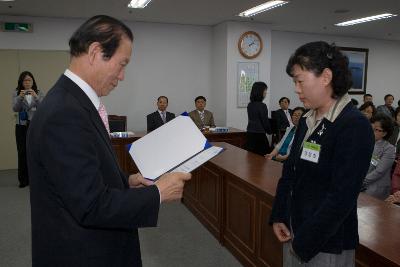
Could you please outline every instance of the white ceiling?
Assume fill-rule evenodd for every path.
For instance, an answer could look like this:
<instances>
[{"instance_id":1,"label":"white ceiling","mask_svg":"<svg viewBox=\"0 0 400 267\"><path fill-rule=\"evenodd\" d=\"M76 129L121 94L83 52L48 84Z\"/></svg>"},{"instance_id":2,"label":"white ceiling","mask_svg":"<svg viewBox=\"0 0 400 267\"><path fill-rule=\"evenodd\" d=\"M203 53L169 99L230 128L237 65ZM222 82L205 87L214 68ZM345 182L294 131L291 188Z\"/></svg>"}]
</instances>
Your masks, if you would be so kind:
<instances>
[{"instance_id":1,"label":"white ceiling","mask_svg":"<svg viewBox=\"0 0 400 267\"><path fill-rule=\"evenodd\" d=\"M31 16L65 18L87 18L99 14L107 14L126 21L139 21L212 26L227 21L252 21L236 16L240 12L264 2L264 0L154 0L144 9L131 10L127 8L128 0L17 0L13 2L0 2L0 15L8 15ZM253 17L253 22L266 23L270 29L277 30L314 33L393 40L400 41L400 4L400 0L293 0L288 4ZM333 24L347 20L386 12L399 14L399 16L388 20L378 21L347 27L337 27ZM336 10L348 12L337 14Z\"/></svg>"}]
</instances>

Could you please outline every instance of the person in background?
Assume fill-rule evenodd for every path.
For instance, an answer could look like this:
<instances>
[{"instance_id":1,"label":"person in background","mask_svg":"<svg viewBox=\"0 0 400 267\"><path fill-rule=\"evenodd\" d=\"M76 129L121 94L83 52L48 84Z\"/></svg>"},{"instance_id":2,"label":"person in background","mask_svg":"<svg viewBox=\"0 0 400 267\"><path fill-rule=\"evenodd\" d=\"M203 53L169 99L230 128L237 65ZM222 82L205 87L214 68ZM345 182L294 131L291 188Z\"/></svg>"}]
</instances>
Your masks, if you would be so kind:
<instances>
[{"instance_id":1,"label":"person in background","mask_svg":"<svg viewBox=\"0 0 400 267\"><path fill-rule=\"evenodd\" d=\"M357 199L370 162L373 149L373 134L370 123L353 105L347 92L352 85L348 59L335 45L320 41L306 44L298 48L288 61L286 71L293 79L296 92L306 108L311 108L299 121L289 156L283 165L282 176L279 181L269 223L272 224L274 233L283 246L283 266L300 266L349 267L355 264L355 249L358 244L357 209Z\"/></svg>"},{"instance_id":2,"label":"person in background","mask_svg":"<svg viewBox=\"0 0 400 267\"><path fill-rule=\"evenodd\" d=\"M393 145L396 147L396 159L400 159L400 107L398 107L395 112L395 123L393 132L388 141Z\"/></svg>"},{"instance_id":3,"label":"person in background","mask_svg":"<svg viewBox=\"0 0 400 267\"><path fill-rule=\"evenodd\" d=\"M388 203L400 205L400 191L396 191L396 192L390 195L385 201L390 202ZM399 173L398 175L400 175Z\"/></svg>"},{"instance_id":4,"label":"person in background","mask_svg":"<svg viewBox=\"0 0 400 267\"><path fill-rule=\"evenodd\" d=\"M391 189L391 171L395 156L395 147L387 141L393 132L393 126L392 119L385 115L379 113L371 119L371 122L375 137L375 142L373 154L370 163L369 169L363 183L363 190L367 194L379 199L384 200L390 195Z\"/></svg>"},{"instance_id":5,"label":"person in background","mask_svg":"<svg viewBox=\"0 0 400 267\"><path fill-rule=\"evenodd\" d=\"M271 151L271 150L266 134L271 134L272 132L268 117L268 109L266 105L263 101L266 96L267 92L267 87L266 83L262 82L255 82L252 86L250 97L250 101L247 107L248 120L246 136L246 142L245 147L248 151L264 156Z\"/></svg>"},{"instance_id":6,"label":"person in background","mask_svg":"<svg viewBox=\"0 0 400 267\"><path fill-rule=\"evenodd\" d=\"M369 101L362 104L359 109L369 120L376 114L376 109L373 103Z\"/></svg>"},{"instance_id":7,"label":"person in background","mask_svg":"<svg viewBox=\"0 0 400 267\"><path fill-rule=\"evenodd\" d=\"M357 108L359 103L358 102L356 99L352 98L351 101L353 105Z\"/></svg>"},{"instance_id":8,"label":"person in background","mask_svg":"<svg viewBox=\"0 0 400 267\"><path fill-rule=\"evenodd\" d=\"M15 132L18 156L18 173L19 187L22 188L29 185L29 179L26 152L26 138L29 124L33 117L37 108L41 102L44 96L42 92L38 90L36 82L32 73L28 71L24 71L19 76L17 87L13 93L12 99L13 99L12 103L13 111L16 112L16 121Z\"/></svg>"},{"instance_id":9,"label":"person in background","mask_svg":"<svg viewBox=\"0 0 400 267\"><path fill-rule=\"evenodd\" d=\"M287 128L288 127L293 126L292 120L291 119L291 115L292 111L289 107L290 103L290 99L286 97L282 97L279 101L280 109L277 110L272 112L272 118L275 119L277 124L278 130L286 130Z\"/></svg>"},{"instance_id":10,"label":"person in background","mask_svg":"<svg viewBox=\"0 0 400 267\"><path fill-rule=\"evenodd\" d=\"M389 196L386 200L387 200L391 198L391 196L394 196L396 199L396 203L397 201L400 205L400 160L397 160L395 168L393 172L392 177L391 186L392 184L391 193L393 195Z\"/></svg>"},{"instance_id":11,"label":"person in background","mask_svg":"<svg viewBox=\"0 0 400 267\"><path fill-rule=\"evenodd\" d=\"M370 94L364 94L363 99L363 103L369 102L373 102L373 96Z\"/></svg>"},{"instance_id":12,"label":"person in background","mask_svg":"<svg viewBox=\"0 0 400 267\"><path fill-rule=\"evenodd\" d=\"M377 113L382 113L390 117L390 118L394 118L394 109L392 106L394 99L393 95L389 94L386 94L384 98L385 104L377 107Z\"/></svg>"},{"instance_id":13,"label":"person in background","mask_svg":"<svg viewBox=\"0 0 400 267\"><path fill-rule=\"evenodd\" d=\"M275 159L275 160L283 162L284 161L288 158L293 140L295 134L296 128L301 117L304 114L305 110L303 107L297 107L292 111L291 120L293 124L293 125L287 128L285 134L278 144L275 147L271 153L266 155L266 158L271 159Z\"/></svg>"},{"instance_id":14,"label":"person in background","mask_svg":"<svg viewBox=\"0 0 400 267\"><path fill-rule=\"evenodd\" d=\"M206 104L206 98L203 96L199 96L195 98L195 105L196 109L190 112L189 115L191 119L192 119L199 129L203 129L208 126L209 127L214 127L216 126L214 121L213 114L213 113L207 110L205 110Z\"/></svg>"},{"instance_id":15,"label":"person in background","mask_svg":"<svg viewBox=\"0 0 400 267\"><path fill-rule=\"evenodd\" d=\"M168 98L165 96L159 96L157 100L157 107L158 107L157 111L147 115L147 131L150 132L156 129L166 123L175 118L175 114L170 112L167 112L166 110L168 106Z\"/></svg>"},{"instance_id":16,"label":"person in background","mask_svg":"<svg viewBox=\"0 0 400 267\"><path fill-rule=\"evenodd\" d=\"M31 180L30 189L32 244L32 266L142 266L138 231L139 227L156 227L161 203L182 198L184 183L192 177L189 173L173 172L162 175L156 182L147 181L140 173L127 175L121 170L110 139L106 108L101 98L107 96L124 79L125 69L131 58L133 43L133 33L123 22L109 16L99 15L86 20L73 34L69 41L70 51L70 62L69 67L50 90L38 109L31 123L27 139L28 144L27 149L29 172Z\"/></svg>"}]
</instances>

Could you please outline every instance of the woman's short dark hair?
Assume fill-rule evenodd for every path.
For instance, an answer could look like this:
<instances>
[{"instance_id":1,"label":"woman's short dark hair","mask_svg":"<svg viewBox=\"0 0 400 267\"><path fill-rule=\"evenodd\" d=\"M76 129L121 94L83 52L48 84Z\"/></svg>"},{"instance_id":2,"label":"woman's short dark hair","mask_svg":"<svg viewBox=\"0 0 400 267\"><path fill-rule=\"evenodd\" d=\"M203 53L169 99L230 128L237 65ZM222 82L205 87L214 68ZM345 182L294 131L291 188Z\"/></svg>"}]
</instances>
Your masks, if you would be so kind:
<instances>
[{"instance_id":1,"label":"woman's short dark hair","mask_svg":"<svg viewBox=\"0 0 400 267\"><path fill-rule=\"evenodd\" d=\"M299 111L298 110L302 111L303 115L306 111L305 108L301 107L296 107L292 110L291 114L293 115L295 111Z\"/></svg>"},{"instance_id":2,"label":"woman's short dark hair","mask_svg":"<svg viewBox=\"0 0 400 267\"><path fill-rule=\"evenodd\" d=\"M364 103L359 107L359 111L363 111L367 109L368 107L372 107L373 112L372 115L373 117L376 113L376 108L373 103L374 102L368 101Z\"/></svg>"},{"instance_id":3,"label":"woman's short dark hair","mask_svg":"<svg viewBox=\"0 0 400 267\"><path fill-rule=\"evenodd\" d=\"M24 90L23 83L24 80L26 76L30 76L32 79L33 83L32 88L35 92L36 93L38 93L38 91L36 83L34 77L32 73L28 71L23 71L19 76L18 80L18 84L16 89L17 93L17 95L19 95L21 90Z\"/></svg>"},{"instance_id":4,"label":"woman's short dark hair","mask_svg":"<svg viewBox=\"0 0 400 267\"><path fill-rule=\"evenodd\" d=\"M376 115L371 118L371 123L380 122L381 126L381 127L386 134L383 138L383 139L388 140L391 136L393 132L394 128L394 126L392 118L387 116L387 115L381 113L377 113Z\"/></svg>"},{"instance_id":5,"label":"woman's short dark hair","mask_svg":"<svg viewBox=\"0 0 400 267\"><path fill-rule=\"evenodd\" d=\"M293 77L292 73L294 65L299 65L303 70L312 71L318 78L326 68L330 69L332 72L332 83L333 93L332 97L336 98L342 96L347 93L352 84L352 77L349 68L349 62L347 57L333 44L329 45L327 42L320 41L308 43L298 48L290 58L287 65L286 71L289 76Z\"/></svg>"},{"instance_id":6,"label":"woman's short dark hair","mask_svg":"<svg viewBox=\"0 0 400 267\"><path fill-rule=\"evenodd\" d=\"M70 52L71 56L76 57L88 52L89 46L94 42L99 42L102 48L103 56L104 59L109 59L112 57L119 46L121 39L124 36L128 37L133 42L133 35L130 29L122 22L114 18L104 15L98 15L89 19L77 29L69 40Z\"/></svg>"},{"instance_id":7,"label":"woman's short dark hair","mask_svg":"<svg viewBox=\"0 0 400 267\"><path fill-rule=\"evenodd\" d=\"M281 97L279 100L279 105L284 99L285 101L285 98L290 105L290 99L287 97Z\"/></svg>"},{"instance_id":8,"label":"woman's short dark hair","mask_svg":"<svg viewBox=\"0 0 400 267\"><path fill-rule=\"evenodd\" d=\"M252 86L250 97L250 101L253 102L259 102L263 101L264 97L264 91L269 87L265 84L267 83L262 82L258 81L260 82L255 82Z\"/></svg>"},{"instance_id":9,"label":"woman's short dark hair","mask_svg":"<svg viewBox=\"0 0 400 267\"><path fill-rule=\"evenodd\" d=\"M197 100L201 99L205 101L206 103L206 98L203 96L199 96L195 98L195 102L197 102Z\"/></svg>"}]
</instances>

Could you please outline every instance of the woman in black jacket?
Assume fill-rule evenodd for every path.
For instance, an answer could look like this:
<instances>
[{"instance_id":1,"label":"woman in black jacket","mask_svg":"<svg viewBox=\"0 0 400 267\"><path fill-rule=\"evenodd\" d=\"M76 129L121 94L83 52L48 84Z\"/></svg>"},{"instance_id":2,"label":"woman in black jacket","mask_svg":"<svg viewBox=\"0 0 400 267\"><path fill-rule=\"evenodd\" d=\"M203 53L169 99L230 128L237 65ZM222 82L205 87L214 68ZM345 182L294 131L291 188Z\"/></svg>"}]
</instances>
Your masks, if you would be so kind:
<instances>
[{"instance_id":1,"label":"woman in black jacket","mask_svg":"<svg viewBox=\"0 0 400 267\"><path fill-rule=\"evenodd\" d=\"M247 107L248 119L247 132L246 149L251 152L264 156L271 151L268 140L265 133L271 134L271 129L268 118L268 109L265 103L262 102L266 95L268 86L263 82L255 82L252 87L250 98L250 102Z\"/></svg>"},{"instance_id":2,"label":"woman in black jacket","mask_svg":"<svg viewBox=\"0 0 400 267\"><path fill-rule=\"evenodd\" d=\"M295 91L306 108L311 109L300 120L294 139L288 160L284 163L282 176L278 184L270 220L275 234L279 241L284 243L283 266L296 266L300 263L307 262L306 266L343 267L354 266L355 249L358 243L357 210L357 200L361 186L369 167L374 146L374 135L370 124L366 117L351 103L351 99L347 93L351 85L351 74L349 70L347 57L342 54L336 46L322 42L313 42L301 46L289 60L286 71L295 83Z\"/></svg>"}]
</instances>

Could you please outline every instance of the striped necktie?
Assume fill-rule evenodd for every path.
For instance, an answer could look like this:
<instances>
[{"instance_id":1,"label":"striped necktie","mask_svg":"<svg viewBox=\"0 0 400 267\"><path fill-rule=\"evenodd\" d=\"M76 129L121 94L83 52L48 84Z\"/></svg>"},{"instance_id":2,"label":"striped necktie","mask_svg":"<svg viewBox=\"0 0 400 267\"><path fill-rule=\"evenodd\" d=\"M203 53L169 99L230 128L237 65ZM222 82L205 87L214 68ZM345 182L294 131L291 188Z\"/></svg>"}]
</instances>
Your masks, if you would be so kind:
<instances>
[{"instance_id":1,"label":"striped necktie","mask_svg":"<svg viewBox=\"0 0 400 267\"><path fill-rule=\"evenodd\" d=\"M108 117L106 109L103 103L101 101L98 109L98 111L100 116L106 129L108 133L109 134L110 134L110 130L108 121Z\"/></svg>"},{"instance_id":2,"label":"striped necktie","mask_svg":"<svg viewBox=\"0 0 400 267\"><path fill-rule=\"evenodd\" d=\"M162 118L164 125L166 122L166 116L165 111L162 111Z\"/></svg>"}]
</instances>

